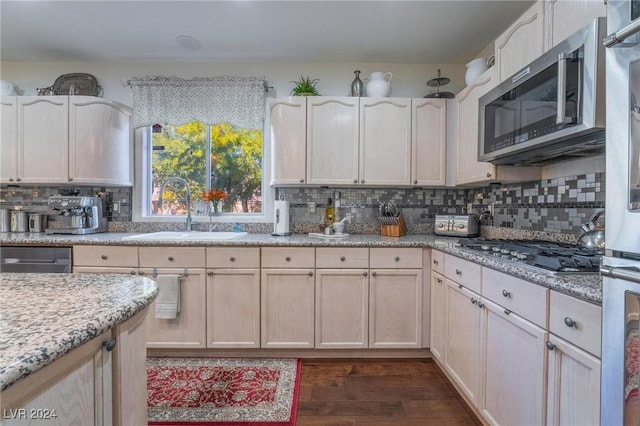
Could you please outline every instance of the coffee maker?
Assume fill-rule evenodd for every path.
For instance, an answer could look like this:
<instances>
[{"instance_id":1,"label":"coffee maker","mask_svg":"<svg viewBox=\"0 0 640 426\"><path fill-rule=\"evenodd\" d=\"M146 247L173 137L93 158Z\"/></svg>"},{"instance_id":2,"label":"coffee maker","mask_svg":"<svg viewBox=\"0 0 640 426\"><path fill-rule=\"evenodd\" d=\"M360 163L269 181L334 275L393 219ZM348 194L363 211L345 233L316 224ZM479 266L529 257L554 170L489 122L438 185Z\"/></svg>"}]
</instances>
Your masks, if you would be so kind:
<instances>
[{"instance_id":1,"label":"coffee maker","mask_svg":"<svg viewBox=\"0 0 640 426\"><path fill-rule=\"evenodd\" d=\"M58 195L49 197L48 206L52 209L60 212L62 227L47 228L45 232L49 234L86 234L104 232L107 230L107 223L105 215L104 201L101 197Z\"/></svg>"}]
</instances>

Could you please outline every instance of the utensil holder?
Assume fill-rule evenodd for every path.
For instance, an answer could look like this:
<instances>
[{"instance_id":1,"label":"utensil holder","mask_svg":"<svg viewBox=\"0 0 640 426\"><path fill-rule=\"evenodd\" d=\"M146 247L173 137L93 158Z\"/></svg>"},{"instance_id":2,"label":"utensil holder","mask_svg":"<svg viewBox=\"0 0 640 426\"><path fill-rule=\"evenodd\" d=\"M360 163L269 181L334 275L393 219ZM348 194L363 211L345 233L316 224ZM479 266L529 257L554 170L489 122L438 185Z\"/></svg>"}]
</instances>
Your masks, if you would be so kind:
<instances>
[{"instance_id":1,"label":"utensil holder","mask_svg":"<svg viewBox=\"0 0 640 426\"><path fill-rule=\"evenodd\" d=\"M398 237L406 235L407 231L407 227L403 217L402 213L399 213L398 216L382 216L377 218L381 224L380 232L382 236L389 236Z\"/></svg>"}]
</instances>

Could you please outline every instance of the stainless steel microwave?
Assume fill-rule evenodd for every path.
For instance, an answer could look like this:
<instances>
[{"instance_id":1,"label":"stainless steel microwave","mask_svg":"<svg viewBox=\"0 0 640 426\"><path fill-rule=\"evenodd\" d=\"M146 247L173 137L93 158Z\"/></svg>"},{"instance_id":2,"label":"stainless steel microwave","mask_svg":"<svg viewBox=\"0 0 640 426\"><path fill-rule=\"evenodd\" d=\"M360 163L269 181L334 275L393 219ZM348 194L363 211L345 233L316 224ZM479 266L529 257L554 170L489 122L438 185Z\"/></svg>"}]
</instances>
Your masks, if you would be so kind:
<instances>
[{"instance_id":1,"label":"stainless steel microwave","mask_svg":"<svg viewBox=\"0 0 640 426\"><path fill-rule=\"evenodd\" d=\"M594 155L604 151L605 133L605 60L603 40L606 35L606 18L598 18L554 47L524 68L481 97L479 102L480 118L478 159L500 165L539 165L562 160Z\"/></svg>"}]
</instances>

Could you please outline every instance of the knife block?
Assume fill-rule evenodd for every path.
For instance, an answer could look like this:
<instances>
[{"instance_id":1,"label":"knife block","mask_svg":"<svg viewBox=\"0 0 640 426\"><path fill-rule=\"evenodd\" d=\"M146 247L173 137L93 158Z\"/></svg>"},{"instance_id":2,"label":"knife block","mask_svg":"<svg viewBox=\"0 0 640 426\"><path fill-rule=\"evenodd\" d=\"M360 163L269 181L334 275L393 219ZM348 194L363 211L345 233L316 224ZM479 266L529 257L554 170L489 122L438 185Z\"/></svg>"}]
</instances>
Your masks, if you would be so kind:
<instances>
[{"instance_id":1,"label":"knife block","mask_svg":"<svg viewBox=\"0 0 640 426\"><path fill-rule=\"evenodd\" d=\"M381 231L381 236L389 236L398 237L406 235L407 231L407 227L403 217L402 213L399 213L397 217L392 219L395 219L396 224L381 224L380 233Z\"/></svg>"}]
</instances>

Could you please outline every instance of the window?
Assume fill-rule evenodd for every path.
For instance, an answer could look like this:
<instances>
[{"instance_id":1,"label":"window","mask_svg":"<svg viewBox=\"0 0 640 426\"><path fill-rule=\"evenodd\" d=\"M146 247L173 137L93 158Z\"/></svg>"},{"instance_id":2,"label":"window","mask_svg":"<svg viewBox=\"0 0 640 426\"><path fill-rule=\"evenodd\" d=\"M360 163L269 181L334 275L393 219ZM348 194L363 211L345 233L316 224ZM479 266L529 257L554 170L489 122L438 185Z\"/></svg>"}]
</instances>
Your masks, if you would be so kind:
<instances>
[{"instance_id":1,"label":"window","mask_svg":"<svg viewBox=\"0 0 640 426\"><path fill-rule=\"evenodd\" d=\"M263 147L261 130L246 130L224 123L213 126L207 126L199 122L193 122L180 126L154 126L151 135L151 143L150 180L151 186L148 210L152 215L186 215L186 189L184 185L168 183L160 195L160 188L167 179L174 176L184 178L190 184L192 203L192 215L207 215L212 207L203 196L204 191L212 190L224 197L215 206L224 214L228 213L240 215L262 213L262 207Z\"/></svg>"},{"instance_id":2,"label":"window","mask_svg":"<svg viewBox=\"0 0 640 426\"><path fill-rule=\"evenodd\" d=\"M226 222L264 222L272 212L272 189L264 183L269 173L268 148L263 141L263 124L265 105L265 78L222 76L186 80L175 77L146 77L129 79L129 84L133 89L134 121L136 148L136 186L134 192L134 220L167 220L170 216L182 221L187 212L187 187L177 179L166 181L172 177L184 178L191 190L191 213L195 222L205 220L213 207L219 208L222 214L216 221ZM223 200L212 204L203 196L206 191L215 191ZM153 123L168 123L161 126Z\"/></svg>"}]
</instances>

